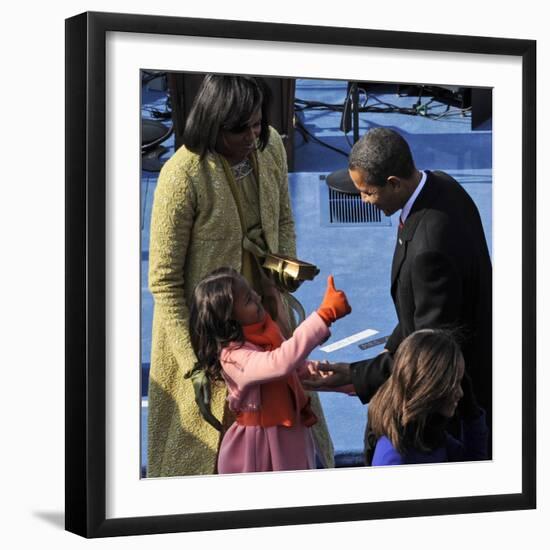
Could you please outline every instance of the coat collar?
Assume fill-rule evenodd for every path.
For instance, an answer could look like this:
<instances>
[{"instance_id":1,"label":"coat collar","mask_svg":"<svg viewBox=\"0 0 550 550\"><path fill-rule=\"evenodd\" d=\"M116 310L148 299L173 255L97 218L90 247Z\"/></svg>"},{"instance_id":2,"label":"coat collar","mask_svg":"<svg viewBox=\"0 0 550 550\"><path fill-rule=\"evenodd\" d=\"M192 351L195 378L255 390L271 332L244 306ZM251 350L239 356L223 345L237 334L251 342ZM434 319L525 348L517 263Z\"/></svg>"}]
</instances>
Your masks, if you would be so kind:
<instances>
[{"instance_id":1,"label":"coat collar","mask_svg":"<svg viewBox=\"0 0 550 550\"><path fill-rule=\"evenodd\" d=\"M266 243L270 252L276 251L278 248L277 234L274 223L275 218L272 208L274 188L266 170L266 151L261 151L256 151L257 165L258 169L256 174L257 178L260 216L261 224ZM211 173L215 173L221 181L225 181L226 178L220 154L208 152L204 159ZM229 188L228 192L232 199L235 200Z\"/></svg>"},{"instance_id":2,"label":"coat collar","mask_svg":"<svg viewBox=\"0 0 550 550\"><path fill-rule=\"evenodd\" d=\"M413 239L417 227L427 210L433 203L434 200L440 192L440 189L435 182L435 178L432 172L426 170L427 179L421 191L416 199L398 236L403 241L409 241Z\"/></svg>"}]
</instances>

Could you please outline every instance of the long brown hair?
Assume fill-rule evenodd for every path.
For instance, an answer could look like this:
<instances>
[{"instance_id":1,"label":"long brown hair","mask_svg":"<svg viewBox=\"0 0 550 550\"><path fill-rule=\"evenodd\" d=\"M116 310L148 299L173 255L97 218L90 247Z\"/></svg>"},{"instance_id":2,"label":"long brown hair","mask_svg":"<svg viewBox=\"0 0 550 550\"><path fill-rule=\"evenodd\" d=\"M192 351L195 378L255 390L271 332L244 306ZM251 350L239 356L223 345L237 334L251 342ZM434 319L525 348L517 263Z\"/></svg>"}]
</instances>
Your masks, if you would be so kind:
<instances>
[{"instance_id":1,"label":"long brown hair","mask_svg":"<svg viewBox=\"0 0 550 550\"><path fill-rule=\"evenodd\" d=\"M377 438L386 436L398 452L403 453L408 447L423 451L432 450L425 437L427 422L431 415L437 414L460 382L460 365L463 359L459 346L450 332L442 330L423 329L415 332L409 336L400 344L395 355L392 374L380 388L370 402L368 412L368 423Z\"/></svg>"},{"instance_id":2,"label":"long brown hair","mask_svg":"<svg viewBox=\"0 0 550 550\"><path fill-rule=\"evenodd\" d=\"M223 267L215 270L202 279L195 289L190 307L190 319L189 323L191 343L198 361L195 368L202 368L211 380L221 379L221 365L219 361L219 356L222 349L232 342L244 343L243 331L240 324L232 318L233 302L233 282L242 277L234 268Z\"/></svg>"}]
</instances>

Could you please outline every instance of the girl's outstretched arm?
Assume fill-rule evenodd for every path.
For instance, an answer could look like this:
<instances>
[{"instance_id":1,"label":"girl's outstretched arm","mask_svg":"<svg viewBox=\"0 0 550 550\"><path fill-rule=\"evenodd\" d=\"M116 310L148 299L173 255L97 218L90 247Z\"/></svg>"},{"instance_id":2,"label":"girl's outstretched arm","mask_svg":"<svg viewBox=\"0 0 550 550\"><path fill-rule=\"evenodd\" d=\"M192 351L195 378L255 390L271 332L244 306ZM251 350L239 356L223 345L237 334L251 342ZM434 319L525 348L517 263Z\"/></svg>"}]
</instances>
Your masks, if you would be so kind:
<instances>
[{"instance_id":1,"label":"girl's outstretched arm","mask_svg":"<svg viewBox=\"0 0 550 550\"><path fill-rule=\"evenodd\" d=\"M235 383L241 391L250 385L269 381L284 377L302 366L307 357L315 347L324 342L331 334L325 323L317 313L312 313L295 331L292 337L282 343L280 347L272 351L261 351L246 345L239 347L230 346L222 350L220 359L223 369Z\"/></svg>"}]
</instances>

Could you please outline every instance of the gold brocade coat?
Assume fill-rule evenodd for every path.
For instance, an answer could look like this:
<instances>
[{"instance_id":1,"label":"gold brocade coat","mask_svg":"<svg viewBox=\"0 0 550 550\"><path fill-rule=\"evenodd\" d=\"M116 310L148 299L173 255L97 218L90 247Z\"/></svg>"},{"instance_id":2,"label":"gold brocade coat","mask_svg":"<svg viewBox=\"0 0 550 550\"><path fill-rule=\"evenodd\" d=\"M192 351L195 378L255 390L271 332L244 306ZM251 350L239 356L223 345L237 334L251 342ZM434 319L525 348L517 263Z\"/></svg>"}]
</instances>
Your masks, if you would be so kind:
<instances>
[{"instance_id":1,"label":"gold brocade coat","mask_svg":"<svg viewBox=\"0 0 550 550\"><path fill-rule=\"evenodd\" d=\"M215 473L221 434L203 420L196 405L191 381L183 377L194 365L196 358L191 346L188 326L190 298L196 285L208 272L226 265L241 271L242 251L242 232L236 205L218 155L208 153L201 163L198 155L181 147L165 165L160 173L155 193L151 223L149 266L149 286L154 298L154 309L149 389L148 434L148 477L194 475ZM269 142L264 151L258 151L260 216L265 240L270 251L295 256L295 232L288 191L286 155L280 135L271 128ZM314 393L311 398L319 421L314 428L314 435L326 466L334 466L332 444L318 398ZM211 412L227 427L234 420L226 405L227 392L224 383L212 384Z\"/></svg>"}]
</instances>

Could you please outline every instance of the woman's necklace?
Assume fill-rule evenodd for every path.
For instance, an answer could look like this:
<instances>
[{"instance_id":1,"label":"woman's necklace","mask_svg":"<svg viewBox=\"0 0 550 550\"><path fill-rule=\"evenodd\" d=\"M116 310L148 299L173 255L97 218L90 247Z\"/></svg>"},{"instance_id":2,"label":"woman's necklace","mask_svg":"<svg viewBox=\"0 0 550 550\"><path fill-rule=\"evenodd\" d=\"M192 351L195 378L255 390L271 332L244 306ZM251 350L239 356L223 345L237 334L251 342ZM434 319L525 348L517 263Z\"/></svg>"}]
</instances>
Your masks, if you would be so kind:
<instances>
[{"instance_id":1,"label":"woman's necklace","mask_svg":"<svg viewBox=\"0 0 550 550\"><path fill-rule=\"evenodd\" d=\"M236 181L238 181L244 178L250 174L253 170L253 166L251 162L248 158L246 158L238 163L230 167L232 171L234 177Z\"/></svg>"}]
</instances>

